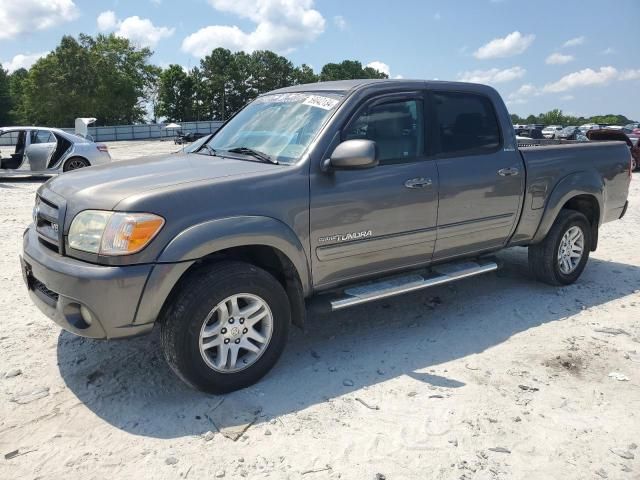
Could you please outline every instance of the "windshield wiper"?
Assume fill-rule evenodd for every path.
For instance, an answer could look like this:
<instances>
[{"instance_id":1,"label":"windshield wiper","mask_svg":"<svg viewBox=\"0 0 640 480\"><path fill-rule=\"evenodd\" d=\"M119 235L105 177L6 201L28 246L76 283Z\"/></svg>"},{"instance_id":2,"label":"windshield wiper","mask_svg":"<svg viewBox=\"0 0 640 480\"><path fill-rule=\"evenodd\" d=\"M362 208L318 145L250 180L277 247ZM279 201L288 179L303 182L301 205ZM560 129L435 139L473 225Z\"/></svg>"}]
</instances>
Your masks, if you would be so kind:
<instances>
[{"instance_id":1,"label":"windshield wiper","mask_svg":"<svg viewBox=\"0 0 640 480\"><path fill-rule=\"evenodd\" d=\"M208 151L211 156L217 156L217 151L207 143L206 143L202 146ZM202 147L201 148L202 150Z\"/></svg>"},{"instance_id":2,"label":"windshield wiper","mask_svg":"<svg viewBox=\"0 0 640 480\"><path fill-rule=\"evenodd\" d=\"M279 162L265 153L246 147L236 147L227 150L228 152L233 153L237 153L249 155L262 161L274 164L279 164Z\"/></svg>"}]
</instances>

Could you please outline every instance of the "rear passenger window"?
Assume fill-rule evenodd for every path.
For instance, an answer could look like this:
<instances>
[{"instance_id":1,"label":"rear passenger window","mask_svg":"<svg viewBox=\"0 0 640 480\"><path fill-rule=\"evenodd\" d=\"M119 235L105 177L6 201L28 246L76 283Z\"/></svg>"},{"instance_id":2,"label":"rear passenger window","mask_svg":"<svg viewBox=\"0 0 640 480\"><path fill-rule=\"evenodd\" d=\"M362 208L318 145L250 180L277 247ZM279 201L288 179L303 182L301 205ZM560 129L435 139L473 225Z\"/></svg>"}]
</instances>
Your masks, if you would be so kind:
<instances>
[{"instance_id":1,"label":"rear passenger window","mask_svg":"<svg viewBox=\"0 0 640 480\"><path fill-rule=\"evenodd\" d=\"M439 140L441 153L449 154L456 153L479 153L496 150L501 144L499 124L491 101L484 96L464 93L449 93L437 92L433 95L438 123Z\"/></svg>"},{"instance_id":2,"label":"rear passenger window","mask_svg":"<svg viewBox=\"0 0 640 480\"><path fill-rule=\"evenodd\" d=\"M356 119L349 124L344 136L344 140L355 139L368 139L376 142L378 151L378 158L381 162L395 160L412 159L423 153L424 132L422 106L422 102L418 100L408 100L374 105L361 112Z\"/></svg>"}]
</instances>

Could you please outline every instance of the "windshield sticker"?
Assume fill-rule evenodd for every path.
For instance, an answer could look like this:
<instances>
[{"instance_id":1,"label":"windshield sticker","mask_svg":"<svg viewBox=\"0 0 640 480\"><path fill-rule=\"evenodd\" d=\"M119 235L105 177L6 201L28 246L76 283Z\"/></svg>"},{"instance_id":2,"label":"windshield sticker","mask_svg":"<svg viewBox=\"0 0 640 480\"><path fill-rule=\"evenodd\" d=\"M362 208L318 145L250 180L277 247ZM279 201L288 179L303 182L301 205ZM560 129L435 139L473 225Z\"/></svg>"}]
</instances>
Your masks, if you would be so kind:
<instances>
[{"instance_id":1,"label":"windshield sticker","mask_svg":"<svg viewBox=\"0 0 640 480\"><path fill-rule=\"evenodd\" d=\"M317 107L326 110L330 110L334 108L338 102L338 100L333 98L316 95L310 95L302 104Z\"/></svg>"},{"instance_id":2,"label":"windshield sticker","mask_svg":"<svg viewBox=\"0 0 640 480\"><path fill-rule=\"evenodd\" d=\"M338 99L333 98L320 95L312 95L304 93L286 93L282 94L271 94L262 96L255 99L254 103L260 104L267 103L302 103L302 104L326 110L330 110L336 106L339 101Z\"/></svg>"},{"instance_id":3,"label":"windshield sticker","mask_svg":"<svg viewBox=\"0 0 640 480\"><path fill-rule=\"evenodd\" d=\"M307 97L307 95L299 93L289 93L287 94L274 94L266 95L259 97L254 100L255 103L282 103L303 102Z\"/></svg>"}]
</instances>

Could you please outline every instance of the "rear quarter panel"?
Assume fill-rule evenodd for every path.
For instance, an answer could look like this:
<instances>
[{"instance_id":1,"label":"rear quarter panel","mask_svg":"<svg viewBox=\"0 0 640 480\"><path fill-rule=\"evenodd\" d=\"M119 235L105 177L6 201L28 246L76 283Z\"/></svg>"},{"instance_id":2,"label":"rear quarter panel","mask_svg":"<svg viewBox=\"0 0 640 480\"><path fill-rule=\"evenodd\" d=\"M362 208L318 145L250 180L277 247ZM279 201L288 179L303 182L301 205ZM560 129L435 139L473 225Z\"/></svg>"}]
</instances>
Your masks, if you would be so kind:
<instances>
[{"instance_id":1,"label":"rear quarter panel","mask_svg":"<svg viewBox=\"0 0 640 480\"><path fill-rule=\"evenodd\" d=\"M582 143L547 146L526 147L519 150L525 161L527 176L522 216L511 242L512 245L523 244L539 241L543 239L563 205L572 197L583 194L595 196L599 206L601 223L618 219L627 199L630 181L629 173L629 148L622 142L586 142Z\"/></svg>"}]
</instances>

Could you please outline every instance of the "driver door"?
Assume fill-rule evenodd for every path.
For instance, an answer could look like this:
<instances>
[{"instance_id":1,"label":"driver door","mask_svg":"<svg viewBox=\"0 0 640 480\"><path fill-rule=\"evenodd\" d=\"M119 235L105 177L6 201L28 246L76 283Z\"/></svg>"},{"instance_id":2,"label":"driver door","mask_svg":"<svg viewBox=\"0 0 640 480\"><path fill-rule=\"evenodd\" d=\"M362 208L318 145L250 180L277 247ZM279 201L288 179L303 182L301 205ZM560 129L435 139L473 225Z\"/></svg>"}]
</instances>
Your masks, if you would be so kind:
<instances>
[{"instance_id":1,"label":"driver door","mask_svg":"<svg viewBox=\"0 0 640 480\"><path fill-rule=\"evenodd\" d=\"M49 160L55 151L57 142L53 133L47 130L32 130L29 135L30 143L25 152L25 158L29 165L30 170L33 172L38 172L45 171L48 167Z\"/></svg>"},{"instance_id":2,"label":"driver door","mask_svg":"<svg viewBox=\"0 0 640 480\"><path fill-rule=\"evenodd\" d=\"M360 108L342 130L341 141L356 139L368 139L376 142L379 166L362 170L336 170L324 173L317 165L312 168L310 182L310 240L314 286L324 288L362 277L428 263L433 253L436 237L438 177L435 161L426 154L425 101L422 91L409 93L385 95L371 99Z\"/></svg>"}]
</instances>

